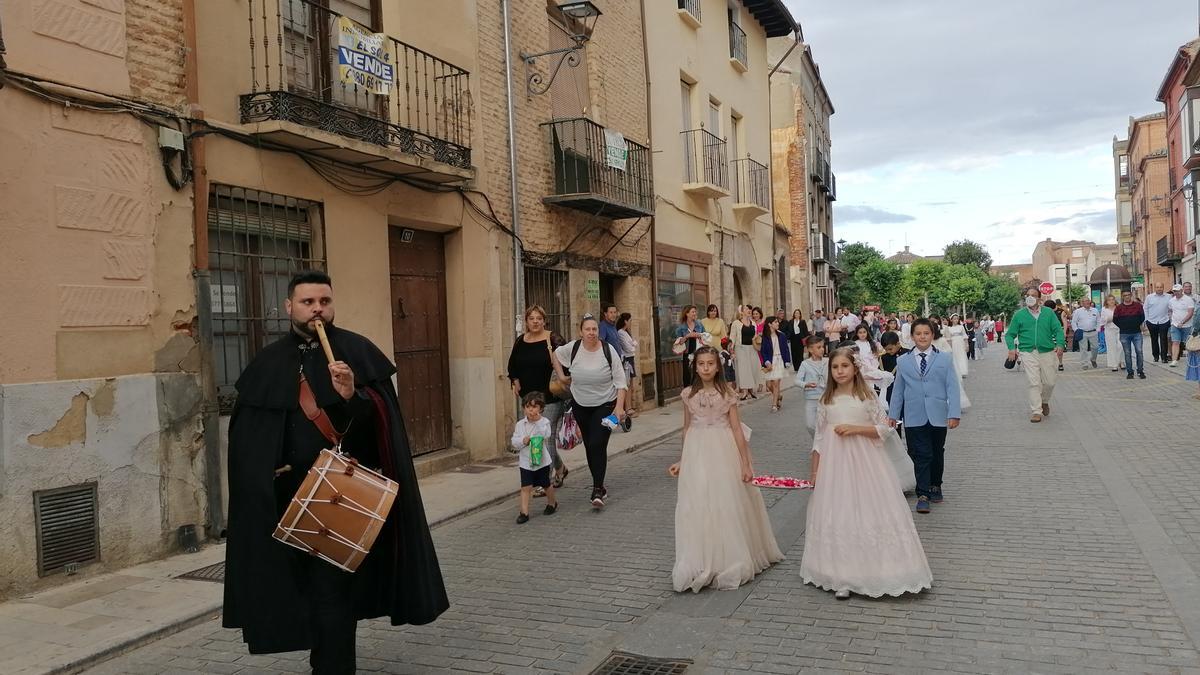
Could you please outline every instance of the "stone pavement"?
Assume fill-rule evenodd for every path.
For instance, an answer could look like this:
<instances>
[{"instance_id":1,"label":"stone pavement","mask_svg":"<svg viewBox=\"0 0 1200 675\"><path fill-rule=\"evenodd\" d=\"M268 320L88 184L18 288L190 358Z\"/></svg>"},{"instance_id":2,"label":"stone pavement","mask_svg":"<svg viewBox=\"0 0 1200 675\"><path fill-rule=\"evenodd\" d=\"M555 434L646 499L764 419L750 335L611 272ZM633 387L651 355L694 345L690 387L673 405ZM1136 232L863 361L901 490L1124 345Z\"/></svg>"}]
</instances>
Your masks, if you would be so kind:
<instances>
[{"instance_id":1,"label":"stone pavement","mask_svg":"<svg viewBox=\"0 0 1200 675\"><path fill-rule=\"evenodd\" d=\"M55 672L72 672L151 640L174 632L219 613L222 601L221 585L215 583L176 578L181 575L224 560L224 545L205 546L198 554L185 554L111 573L89 574L85 567L80 580L0 604L0 672L9 675ZM516 457L508 455L494 462L470 465L420 479L427 516L432 525L442 524L500 501L511 498L520 486L513 478ZM609 445L610 458L641 449L679 431L682 419L678 404L644 412L635 421L632 432L615 434ZM586 474L586 461L581 450L567 459L575 481Z\"/></svg>"},{"instance_id":2,"label":"stone pavement","mask_svg":"<svg viewBox=\"0 0 1200 675\"><path fill-rule=\"evenodd\" d=\"M1024 407L1024 374L1002 369L1003 350L992 350L973 366L967 386L974 406L950 438L945 503L916 520L934 572L934 589L917 597L839 602L798 580L807 492L765 491L774 527L789 558L737 591L677 595L671 591L674 486L664 469L680 452L676 436L610 465L611 504L599 515L587 508L584 476L572 476L557 515L515 525L516 505L507 501L447 523L434 531L453 607L430 626L394 628L377 621L359 625L359 666L363 672L589 672L612 650L694 660L689 672L1067 673L1114 672L1200 673L1200 503L1195 485L1200 469L1195 385L1155 368L1144 382L1105 370L1062 372L1050 415L1042 424L1029 424ZM305 654L247 655L236 631L222 630L214 619L99 665L91 673L261 673L306 671ZM759 471L806 475L808 439L796 392L789 392L783 414L770 414L763 402L744 408Z\"/></svg>"}]
</instances>

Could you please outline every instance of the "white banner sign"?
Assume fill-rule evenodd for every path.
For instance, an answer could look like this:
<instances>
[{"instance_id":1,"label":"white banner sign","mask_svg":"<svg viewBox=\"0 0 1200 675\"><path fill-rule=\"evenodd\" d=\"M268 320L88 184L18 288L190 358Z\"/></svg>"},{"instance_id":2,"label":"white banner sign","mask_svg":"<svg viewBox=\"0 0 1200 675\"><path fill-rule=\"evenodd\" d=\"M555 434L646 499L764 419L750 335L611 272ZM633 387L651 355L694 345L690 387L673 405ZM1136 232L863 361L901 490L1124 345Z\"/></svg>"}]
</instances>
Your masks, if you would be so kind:
<instances>
[{"instance_id":1,"label":"white banner sign","mask_svg":"<svg viewBox=\"0 0 1200 675\"><path fill-rule=\"evenodd\" d=\"M339 80L345 84L354 85L376 94L387 95L395 80L395 67L390 61L391 57L386 48L389 39L383 33L368 33L347 17L339 17L336 25L337 35Z\"/></svg>"},{"instance_id":2,"label":"white banner sign","mask_svg":"<svg viewBox=\"0 0 1200 675\"><path fill-rule=\"evenodd\" d=\"M608 166L621 171L626 171L628 153L626 141L620 132L608 129L604 129L604 134L606 150L606 162Z\"/></svg>"}]
</instances>

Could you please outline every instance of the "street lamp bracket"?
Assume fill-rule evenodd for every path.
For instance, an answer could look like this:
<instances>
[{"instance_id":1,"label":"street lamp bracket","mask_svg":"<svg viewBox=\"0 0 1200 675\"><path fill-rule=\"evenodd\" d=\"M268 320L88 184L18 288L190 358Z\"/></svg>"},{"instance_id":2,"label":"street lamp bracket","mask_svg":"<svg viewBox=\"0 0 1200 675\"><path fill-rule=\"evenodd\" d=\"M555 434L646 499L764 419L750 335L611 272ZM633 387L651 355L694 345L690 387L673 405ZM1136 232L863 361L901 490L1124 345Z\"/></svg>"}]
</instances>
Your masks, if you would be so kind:
<instances>
[{"instance_id":1,"label":"street lamp bracket","mask_svg":"<svg viewBox=\"0 0 1200 675\"><path fill-rule=\"evenodd\" d=\"M578 67L582 62L581 52L590 39L601 12L591 1L562 3L556 9L568 31L573 45L533 54L523 52L519 54L525 65L527 97L544 94L549 90L562 68L564 64L572 68ZM557 56L557 60L546 77L536 66L538 58Z\"/></svg>"}]
</instances>

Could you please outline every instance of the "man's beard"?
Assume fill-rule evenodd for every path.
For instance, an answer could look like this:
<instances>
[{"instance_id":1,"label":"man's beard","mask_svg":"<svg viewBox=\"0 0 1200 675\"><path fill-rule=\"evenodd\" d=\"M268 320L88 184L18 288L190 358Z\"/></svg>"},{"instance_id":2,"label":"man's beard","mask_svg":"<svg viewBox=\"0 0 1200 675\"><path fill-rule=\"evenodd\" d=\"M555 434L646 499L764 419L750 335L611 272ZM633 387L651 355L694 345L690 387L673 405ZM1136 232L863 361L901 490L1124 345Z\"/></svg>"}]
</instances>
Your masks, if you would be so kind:
<instances>
[{"instance_id":1,"label":"man's beard","mask_svg":"<svg viewBox=\"0 0 1200 675\"><path fill-rule=\"evenodd\" d=\"M309 327L308 322L302 322L291 318L291 324L294 331L303 336L312 339L316 339L317 335L315 331ZM328 327L333 325L333 320L321 318L320 320Z\"/></svg>"}]
</instances>

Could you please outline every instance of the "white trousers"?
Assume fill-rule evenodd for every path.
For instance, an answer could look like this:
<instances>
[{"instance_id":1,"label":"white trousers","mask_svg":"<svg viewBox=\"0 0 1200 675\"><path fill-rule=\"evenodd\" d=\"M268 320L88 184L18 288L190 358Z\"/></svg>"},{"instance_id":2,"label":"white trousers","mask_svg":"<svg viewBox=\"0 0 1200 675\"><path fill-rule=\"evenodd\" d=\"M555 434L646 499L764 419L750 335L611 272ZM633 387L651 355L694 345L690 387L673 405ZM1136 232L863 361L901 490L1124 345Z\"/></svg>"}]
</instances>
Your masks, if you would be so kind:
<instances>
[{"instance_id":1,"label":"white trousers","mask_svg":"<svg viewBox=\"0 0 1200 675\"><path fill-rule=\"evenodd\" d=\"M1021 354L1021 358L1028 383L1028 397L1031 413L1041 414L1042 404L1049 403L1056 382L1057 372L1057 357L1054 351L1040 353L1035 351Z\"/></svg>"}]
</instances>

